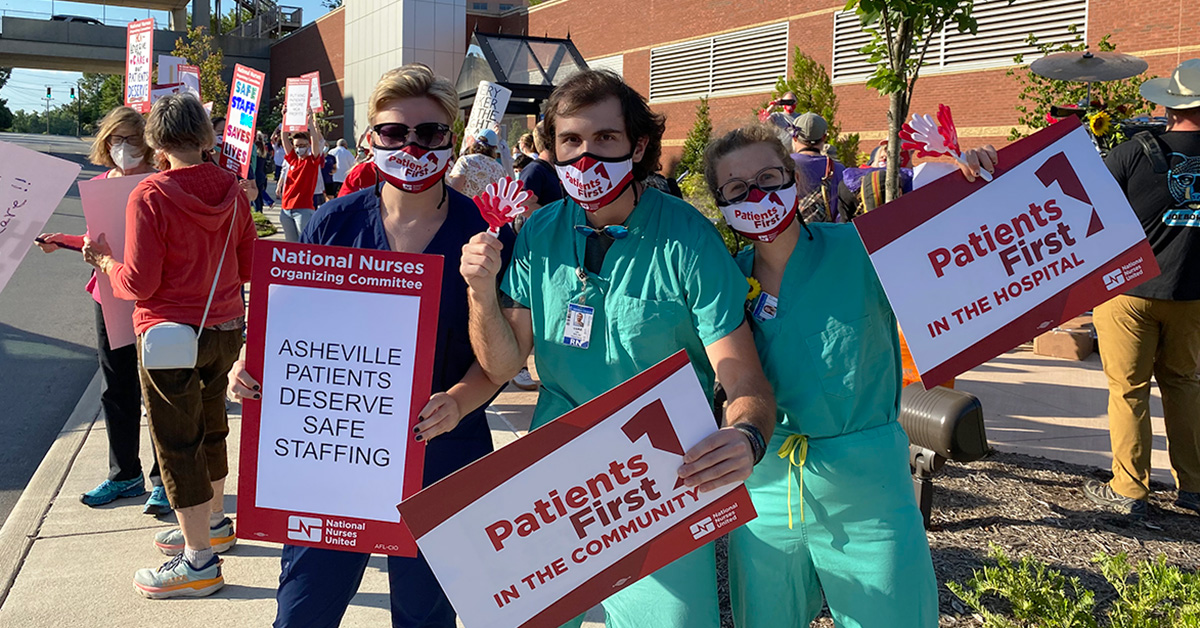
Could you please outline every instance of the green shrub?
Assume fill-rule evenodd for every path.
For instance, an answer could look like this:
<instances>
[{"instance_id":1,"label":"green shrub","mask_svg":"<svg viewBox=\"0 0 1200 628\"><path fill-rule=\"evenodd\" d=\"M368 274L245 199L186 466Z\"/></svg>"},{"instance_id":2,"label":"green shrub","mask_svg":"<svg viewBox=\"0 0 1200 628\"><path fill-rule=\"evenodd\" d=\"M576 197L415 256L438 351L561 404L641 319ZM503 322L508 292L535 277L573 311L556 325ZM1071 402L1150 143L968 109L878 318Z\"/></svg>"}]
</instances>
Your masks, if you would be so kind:
<instances>
[{"instance_id":1,"label":"green shrub","mask_svg":"<svg viewBox=\"0 0 1200 628\"><path fill-rule=\"evenodd\" d=\"M1118 593L1101 622L1094 613L1096 593L1083 586L1078 578L1069 578L1039 561L1026 556L1015 563L999 548L993 545L989 556L997 565L979 570L964 584L948 582L947 587L983 618L985 628L1191 628L1200 628L1200 575L1169 565L1161 554L1155 562L1142 562L1132 568L1125 553L1114 556L1098 553L1091 560L1099 565L1105 578Z\"/></svg>"}]
</instances>

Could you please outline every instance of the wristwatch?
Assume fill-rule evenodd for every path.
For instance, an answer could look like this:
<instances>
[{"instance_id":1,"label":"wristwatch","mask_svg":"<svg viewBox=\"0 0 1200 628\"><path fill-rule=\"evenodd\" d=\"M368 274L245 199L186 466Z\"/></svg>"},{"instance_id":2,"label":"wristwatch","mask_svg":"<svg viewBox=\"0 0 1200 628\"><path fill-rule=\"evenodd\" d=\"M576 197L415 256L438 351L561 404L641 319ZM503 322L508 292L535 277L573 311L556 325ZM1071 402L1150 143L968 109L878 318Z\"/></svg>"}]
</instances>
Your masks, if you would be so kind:
<instances>
[{"instance_id":1,"label":"wristwatch","mask_svg":"<svg viewBox=\"0 0 1200 628\"><path fill-rule=\"evenodd\" d=\"M750 442L754 459L752 464L757 465L764 458L766 451L766 442L760 430L750 423L738 423L732 427L744 434Z\"/></svg>"}]
</instances>

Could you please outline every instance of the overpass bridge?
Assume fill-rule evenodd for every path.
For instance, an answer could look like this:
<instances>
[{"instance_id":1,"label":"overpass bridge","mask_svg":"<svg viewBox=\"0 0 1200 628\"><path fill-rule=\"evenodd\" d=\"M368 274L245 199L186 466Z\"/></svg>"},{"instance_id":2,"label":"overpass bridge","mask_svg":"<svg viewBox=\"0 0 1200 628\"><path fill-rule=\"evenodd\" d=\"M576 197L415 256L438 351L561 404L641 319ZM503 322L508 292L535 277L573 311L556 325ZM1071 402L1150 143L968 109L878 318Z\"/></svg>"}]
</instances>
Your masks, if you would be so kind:
<instances>
[{"instance_id":1,"label":"overpass bridge","mask_svg":"<svg viewBox=\"0 0 1200 628\"><path fill-rule=\"evenodd\" d=\"M121 74L125 72L126 27L21 18L4 16L0 21L0 67ZM267 73L269 69L271 39L230 36L219 36L214 39L223 52L226 64L225 79L230 82L234 65L239 63ZM176 41L185 36L185 32L157 29L154 34L154 58L172 52ZM120 0L133 6L162 10L169 2L165 0Z\"/></svg>"}]
</instances>

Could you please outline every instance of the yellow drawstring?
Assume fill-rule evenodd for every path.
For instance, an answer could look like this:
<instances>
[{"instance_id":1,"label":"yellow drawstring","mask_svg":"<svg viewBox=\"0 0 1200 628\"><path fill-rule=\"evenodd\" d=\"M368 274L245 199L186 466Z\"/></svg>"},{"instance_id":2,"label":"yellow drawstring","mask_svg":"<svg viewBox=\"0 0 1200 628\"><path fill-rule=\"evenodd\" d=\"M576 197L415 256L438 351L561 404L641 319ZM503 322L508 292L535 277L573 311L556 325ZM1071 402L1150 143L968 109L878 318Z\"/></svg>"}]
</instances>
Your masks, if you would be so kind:
<instances>
[{"instance_id":1,"label":"yellow drawstring","mask_svg":"<svg viewBox=\"0 0 1200 628\"><path fill-rule=\"evenodd\" d=\"M778 454L781 459L788 459L791 466L800 468L799 490L800 500L801 521L804 522L803 480L804 468L808 450L808 440L806 436L793 434L788 436L780 448ZM791 483L791 470L789 466L788 483L788 505L789 529L793 529Z\"/></svg>"}]
</instances>

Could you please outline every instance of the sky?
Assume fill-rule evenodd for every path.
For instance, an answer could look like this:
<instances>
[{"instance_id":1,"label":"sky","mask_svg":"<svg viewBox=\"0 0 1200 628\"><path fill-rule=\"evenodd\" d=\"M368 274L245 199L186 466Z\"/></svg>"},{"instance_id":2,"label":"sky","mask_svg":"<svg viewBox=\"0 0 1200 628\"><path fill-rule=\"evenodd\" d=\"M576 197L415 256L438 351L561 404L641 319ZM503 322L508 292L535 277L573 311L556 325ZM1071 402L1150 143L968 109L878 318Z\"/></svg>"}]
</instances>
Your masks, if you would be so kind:
<instances>
[{"instance_id":1,"label":"sky","mask_svg":"<svg viewBox=\"0 0 1200 628\"><path fill-rule=\"evenodd\" d=\"M77 15L96 18L109 25L119 25L148 17L154 17L157 23L165 26L169 20L167 12L52 0L0 0L0 15L32 19L46 19L55 14ZM76 72L50 71L14 68L12 76L6 85L0 89L0 98L6 99L8 108L14 112L21 109L43 111L46 107L45 90L48 85L52 88L51 107L69 102L69 91L81 74ZM281 0L280 5L285 6L301 7L306 25L322 15L328 10L321 6L320 0ZM234 6L233 0L223 0L222 9L227 11Z\"/></svg>"}]
</instances>

